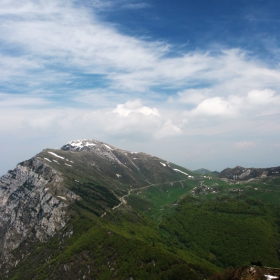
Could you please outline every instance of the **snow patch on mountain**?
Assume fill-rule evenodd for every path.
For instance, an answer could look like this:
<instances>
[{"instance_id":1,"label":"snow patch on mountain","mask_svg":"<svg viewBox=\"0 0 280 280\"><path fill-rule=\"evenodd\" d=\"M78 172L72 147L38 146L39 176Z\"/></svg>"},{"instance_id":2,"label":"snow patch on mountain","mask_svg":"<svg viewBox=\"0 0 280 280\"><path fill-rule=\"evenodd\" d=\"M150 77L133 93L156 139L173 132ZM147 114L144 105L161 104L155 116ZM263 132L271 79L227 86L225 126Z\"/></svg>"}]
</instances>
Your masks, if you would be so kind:
<instances>
[{"instance_id":1,"label":"snow patch on mountain","mask_svg":"<svg viewBox=\"0 0 280 280\"><path fill-rule=\"evenodd\" d=\"M58 155L52 152L50 152L48 151L49 154L51 154L56 157L63 159L65 159L65 158Z\"/></svg>"},{"instance_id":2,"label":"snow patch on mountain","mask_svg":"<svg viewBox=\"0 0 280 280\"><path fill-rule=\"evenodd\" d=\"M179 172L183 174L188 176L189 174L186 173L178 169L173 169L174 171Z\"/></svg>"},{"instance_id":3,"label":"snow patch on mountain","mask_svg":"<svg viewBox=\"0 0 280 280\"><path fill-rule=\"evenodd\" d=\"M112 148L105 144L102 145L104 146L110 150L112 150Z\"/></svg>"},{"instance_id":4,"label":"snow patch on mountain","mask_svg":"<svg viewBox=\"0 0 280 280\"><path fill-rule=\"evenodd\" d=\"M62 150L67 151L77 152L84 151L90 152L95 154L101 158L103 158L110 161L111 162L115 162L126 167L127 168L118 157L115 150L111 147L105 143L94 140L85 139L83 140L77 139L79 140L74 140L69 142L61 148Z\"/></svg>"},{"instance_id":5,"label":"snow patch on mountain","mask_svg":"<svg viewBox=\"0 0 280 280\"><path fill-rule=\"evenodd\" d=\"M79 140L74 140L67 143L67 145L81 149L84 147L91 147L97 145L94 143L92 143L92 140L85 140L87 139L82 140L78 139Z\"/></svg>"}]
</instances>

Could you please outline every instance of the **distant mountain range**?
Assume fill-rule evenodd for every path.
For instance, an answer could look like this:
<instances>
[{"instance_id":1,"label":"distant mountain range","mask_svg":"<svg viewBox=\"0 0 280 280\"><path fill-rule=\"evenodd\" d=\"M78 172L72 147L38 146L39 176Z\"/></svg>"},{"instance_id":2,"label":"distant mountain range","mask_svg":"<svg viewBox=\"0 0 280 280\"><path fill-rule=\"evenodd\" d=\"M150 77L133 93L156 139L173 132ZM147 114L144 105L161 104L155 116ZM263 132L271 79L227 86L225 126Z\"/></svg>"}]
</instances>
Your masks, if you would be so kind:
<instances>
[{"instance_id":1,"label":"distant mountain range","mask_svg":"<svg viewBox=\"0 0 280 280\"><path fill-rule=\"evenodd\" d=\"M192 171L198 174L204 174L211 173L213 172L209 170L204 168L202 168Z\"/></svg>"},{"instance_id":2,"label":"distant mountain range","mask_svg":"<svg viewBox=\"0 0 280 280\"><path fill-rule=\"evenodd\" d=\"M280 200L279 192L280 182L280 167L261 169L236 167L231 169L227 168L218 174L205 169L193 171L145 153L125 151L99 141L86 139L72 141L58 149L46 149L32 158L20 163L0 179L0 271L1 279L209 279L228 266L236 267L248 264L252 261L260 261L271 266L280 266L280 232L278 220Z\"/></svg>"}]
</instances>

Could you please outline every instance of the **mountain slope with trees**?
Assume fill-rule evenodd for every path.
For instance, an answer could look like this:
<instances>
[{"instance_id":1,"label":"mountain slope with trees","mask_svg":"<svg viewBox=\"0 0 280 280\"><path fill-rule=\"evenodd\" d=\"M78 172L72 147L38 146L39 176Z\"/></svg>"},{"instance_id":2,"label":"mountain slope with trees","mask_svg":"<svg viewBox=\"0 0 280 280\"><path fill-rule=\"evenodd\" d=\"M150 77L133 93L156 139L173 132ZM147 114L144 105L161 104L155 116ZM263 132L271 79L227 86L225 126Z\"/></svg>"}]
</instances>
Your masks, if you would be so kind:
<instances>
[{"instance_id":1,"label":"mountain slope with trees","mask_svg":"<svg viewBox=\"0 0 280 280\"><path fill-rule=\"evenodd\" d=\"M209 174L198 174L187 169L148 154L125 151L95 140L75 140L56 150L46 149L31 159L18 164L15 170L9 172L0 179L0 240L2 245L0 275L4 279L210 279L228 267L240 267L258 261L268 266L280 266L280 190L280 178L277 173L272 172L249 179L223 178Z\"/></svg>"}]
</instances>

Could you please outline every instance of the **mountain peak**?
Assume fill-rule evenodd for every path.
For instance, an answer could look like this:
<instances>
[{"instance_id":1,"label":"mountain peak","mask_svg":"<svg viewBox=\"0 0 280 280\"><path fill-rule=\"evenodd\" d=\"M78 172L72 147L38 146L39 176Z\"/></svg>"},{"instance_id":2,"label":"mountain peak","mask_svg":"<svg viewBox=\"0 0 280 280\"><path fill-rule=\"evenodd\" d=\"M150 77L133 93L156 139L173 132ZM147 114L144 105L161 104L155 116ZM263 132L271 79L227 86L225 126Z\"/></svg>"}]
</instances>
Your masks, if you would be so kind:
<instances>
[{"instance_id":1,"label":"mountain peak","mask_svg":"<svg viewBox=\"0 0 280 280\"><path fill-rule=\"evenodd\" d=\"M122 157L125 156L126 158L126 152L129 153L128 151L121 150L114 147L103 142L91 139L79 139L77 140L73 140L69 142L65 145L61 147L61 150L75 152L80 152L85 151L96 155L100 158L102 158L111 161L109 162L114 162L118 163L122 165L122 161L124 160ZM122 154L121 160L120 158L119 160L119 154Z\"/></svg>"},{"instance_id":2,"label":"mountain peak","mask_svg":"<svg viewBox=\"0 0 280 280\"><path fill-rule=\"evenodd\" d=\"M109 145L99 141L91 139L76 139L78 140L73 140L69 142L65 145L60 148L63 150L68 150L77 152L80 151L84 150L91 151L94 149L98 149L102 148L104 150L113 150L113 148L109 146Z\"/></svg>"}]
</instances>

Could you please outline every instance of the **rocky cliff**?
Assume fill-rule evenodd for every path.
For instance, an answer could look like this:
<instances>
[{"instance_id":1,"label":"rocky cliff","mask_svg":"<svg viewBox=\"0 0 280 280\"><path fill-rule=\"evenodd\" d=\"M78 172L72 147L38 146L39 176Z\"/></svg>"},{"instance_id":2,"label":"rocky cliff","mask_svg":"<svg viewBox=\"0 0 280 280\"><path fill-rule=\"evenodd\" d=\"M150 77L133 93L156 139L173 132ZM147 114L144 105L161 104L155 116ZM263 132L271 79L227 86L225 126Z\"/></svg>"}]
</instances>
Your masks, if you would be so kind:
<instances>
[{"instance_id":1,"label":"rocky cliff","mask_svg":"<svg viewBox=\"0 0 280 280\"><path fill-rule=\"evenodd\" d=\"M14 258L12 252L17 247L23 242L27 240L35 240L44 241L51 237L65 226L68 218L66 212L69 202L79 198L74 193L66 189L62 185L63 179L57 171L36 157L31 159L17 165L15 169L10 171L0 179L0 245L2 249L0 252L1 269L8 273L10 267L15 266L19 260ZM26 257L23 254L22 258Z\"/></svg>"}]
</instances>

